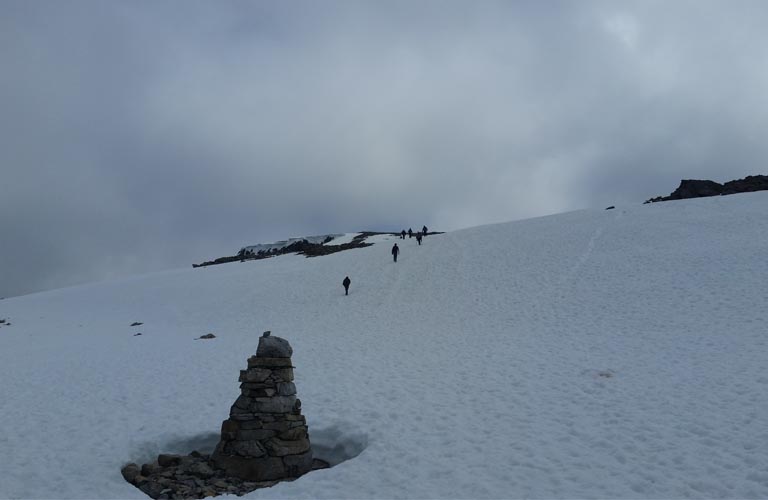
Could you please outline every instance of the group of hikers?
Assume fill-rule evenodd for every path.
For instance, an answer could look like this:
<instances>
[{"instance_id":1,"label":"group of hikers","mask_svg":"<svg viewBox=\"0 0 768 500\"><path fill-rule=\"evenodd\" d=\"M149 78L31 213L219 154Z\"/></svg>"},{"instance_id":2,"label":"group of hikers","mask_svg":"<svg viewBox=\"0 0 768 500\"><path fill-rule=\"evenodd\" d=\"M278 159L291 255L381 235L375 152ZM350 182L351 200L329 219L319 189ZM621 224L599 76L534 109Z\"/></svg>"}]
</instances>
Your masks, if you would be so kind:
<instances>
[{"instance_id":1,"label":"group of hikers","mask_svg":"<svg viewBox=\"0 0 768 500\"><path fill-rule=\"evenodd\" d=\"M420 246L422 239L422 237L427 235L427 227L424 225L421 232L414 233L410 227L407 232L403 229L400 234L401 239L405 239L405 235L407 234L409 238L416 237L417 241Z\"/></svg>"},{"instance_id":2,"label":"group of hikers","mask_svg":"<svg viewBox=\"0 0 768 500\"><path fill-rule=\"evenodd\" d=\"M408 237L411 238L415 235L416 238L419 245L421 245L422 237L427 235L427 227L423 225L422 231L415 233L409 227L408 231L402 230L400 234L401 239L405 239L405 235L408 234ZM391 251L393 256L394 262L397 262L397 258L400 250L396 242Z\"/></svg>"},{"instance_id":3,"label":"group of hikers","mask_svg":"<svg viewBox=\"0 0 768 500\"><path fill-rule=\"evenodd\" d=\"M422 231L414 233L410 227L407 232L403 229L400 233L400 239L405 239L406 233L409 238L415 237L419 245L421 246L422 238L427 235L428 230L426 226L423 226ZM394 262L397 262L397 258L399 254L400 250L396 242L392 248L391 253L393 256ZM345 295L348 295L349 289L351 282L349 276L346 276L342 283L345 290Z\"/></svg>"}]
</instances>

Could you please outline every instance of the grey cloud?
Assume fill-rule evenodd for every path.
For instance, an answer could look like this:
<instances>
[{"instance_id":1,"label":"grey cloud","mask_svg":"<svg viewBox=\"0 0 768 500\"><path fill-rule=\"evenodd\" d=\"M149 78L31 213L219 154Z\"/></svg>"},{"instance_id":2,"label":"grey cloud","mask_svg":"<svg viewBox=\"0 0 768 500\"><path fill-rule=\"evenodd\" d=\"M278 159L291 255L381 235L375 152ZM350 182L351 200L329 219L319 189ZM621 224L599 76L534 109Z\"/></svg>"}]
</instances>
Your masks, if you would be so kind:
<instances>
[{"instance_id":1,"label":"grey cloud","mask_svg":"<svg viewBox=\"0 0 768 500\"><path fill-rule=\"evenodd\" d=\"M0 259L0 297L111 276L182 266L235 251L242 245L314 233L427 225L446 230L573 209L636 202L671 191L680 178L706 177L721 181L761 172L767 153L760 135L766 124L767 11L762 2L390 2L122 2L5 1L0 19L0 105L4 111L0 121Z\"/></svg>"}]
</instances>

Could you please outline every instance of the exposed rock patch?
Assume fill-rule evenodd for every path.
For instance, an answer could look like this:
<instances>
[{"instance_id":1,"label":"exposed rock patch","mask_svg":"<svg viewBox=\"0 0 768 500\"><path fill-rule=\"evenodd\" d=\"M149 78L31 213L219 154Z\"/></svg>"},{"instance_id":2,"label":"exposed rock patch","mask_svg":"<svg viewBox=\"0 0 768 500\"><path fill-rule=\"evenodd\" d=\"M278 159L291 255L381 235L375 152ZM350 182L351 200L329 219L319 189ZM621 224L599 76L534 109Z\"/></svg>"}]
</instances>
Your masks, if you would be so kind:
<instances>
[{"instance_id":1,"label":"exposed rock patch","mask_svg":"<svg viewBox=\"0 0 768 500\"><path fill-rule=\"evenodd\" d=\"M206 339L213 339L217 337L213 334L211 333L200 336L195 340Z\"/></svg>"},{"instance_id":2,"label":"exposed rock patch","mask_svg":"<svg viewBox=\"0 0 768 500\"><path fill-rule=\"evenodd\" d=\"M766 190L768 190L768 176L762 175L756 175L737 180L730 181L722 184L709 180L701 180L687 179L681 180L680 186L668 196L664 197L660 196L646 200L644 203L685 199L725 195Z\"/></svg>"},{"instance_id":3,"label":"exposed rock patch","mask_svg":"<svg viewBox=\"0 0 768 500\"><path fill-rule=\"evenodd\" d=\"M226 494L241 496L259 488L270 487L279 482L278 480L258 481L249 481L227 475L225 471L215 469L210 460L210 455L194 451L188 455L160 454L154 462L141 465L130 463L124 466L121 471L124 479L154 499L177 499L202 498ZM312 463L312 470L328 468L328 463L315 458Z\"/></svg>"},{"instance_id":4,"label":"exposed rock patch","mask_svg":"<svg viewBox=\"0 0 768 500\"><path fill-rule=\"evenodd\" d=\"M296 253L311 257L326 255L346 250L370 246L373 244L365 242L365 238L374 234L382 234L382 233L368 233L357 235L351 242L340 245L327 245L324 243L313 243L306 240L297 241L281 248L276 248L266 251L260 251L256 253L250 253L242 250L236 255L218 258L212 261L207 261L200 264L193 264L193 268L238 261L243 262L247 260L258 260L291 253Z\"/></svg>"},{"instance_id":5,"label":"exposed rock patch","mask_svg":"<svg viewBox=\"0 0 768 500\"><path fill-rule=\"evenodd\" d=\"M284 247L261 251L254 253L242 250L238 254L231 256L221 257L211 261L206 261L199 264L192 264L193 268L203 267L213 265L239 261L244 262L248 260L257 260L269 258L280 255L295 253L303 255L307 257L314 257L331 254L352 249L367 247L373 244L365 241L368 237L376 235L388 235L399 236L399 233L381 232L374 232L368 231L356 235L351 242L339 245L329 245L325 243L333 240L327 240L321 243L313 243L306 240L297 241ZM440 232L428 232L427 235L439 234L443 234Z\"/></svg>"}]
</instances>

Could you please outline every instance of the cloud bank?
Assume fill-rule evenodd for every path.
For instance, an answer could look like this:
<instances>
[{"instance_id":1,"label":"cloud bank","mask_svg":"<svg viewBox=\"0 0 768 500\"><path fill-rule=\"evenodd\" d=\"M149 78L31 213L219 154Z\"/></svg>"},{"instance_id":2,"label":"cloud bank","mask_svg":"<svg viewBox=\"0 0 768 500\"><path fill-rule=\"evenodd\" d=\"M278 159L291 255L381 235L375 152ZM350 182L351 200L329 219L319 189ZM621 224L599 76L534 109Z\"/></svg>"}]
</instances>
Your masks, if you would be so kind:
<instances>
[{"instance_id":1,"label":"cloud bank","mask_svg":"<svg viewBox=\"0 0 768 500\"><path fill-rule=\"evenodd\" d=\"M5 1L0 19L0 173L0 297L115 276L180 266L234 252L243 245L309 234L422 226L444 230L584 208L636 202L673 190L680 178L710 178L720 182L764 171L768 148L762 136L768 122L768 10L763 2L557 2L180 2L37 1Z\"/></svg>"}]
</instances>

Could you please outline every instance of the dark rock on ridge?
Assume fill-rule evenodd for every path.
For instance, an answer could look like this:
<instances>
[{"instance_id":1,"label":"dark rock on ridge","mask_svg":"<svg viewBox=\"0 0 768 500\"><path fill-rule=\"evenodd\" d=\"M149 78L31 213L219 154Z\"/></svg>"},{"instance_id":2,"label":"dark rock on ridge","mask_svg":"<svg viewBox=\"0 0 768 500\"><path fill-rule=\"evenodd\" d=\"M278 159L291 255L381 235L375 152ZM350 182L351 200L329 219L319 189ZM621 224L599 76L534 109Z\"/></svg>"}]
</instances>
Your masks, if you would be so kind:
<instances>
[{"instance_id":1,"label":"dark rock on ridge","mask_svg":"<svg viewBox=\"0 0 768 500\"><path fill-rule=\"evenodd\" d=\"M373 245L365 241L368 237L376 235L390 235L399 236L399 233L365 231L355 236L351 242L339 245L331 245L323 244L333 240L327 238L324 243L312 243L306 240L301 240L281 248L274 248L268 251L260 251L254 254L241 251L237 255L222 257L216 259L212 261L206 261L199 264L193 264L192 267L196 268L232 262L244 262L248 260L259 260L285 254L294 253L304 255L307 257L314 257L326 255L357 248L362 248ZM427 235L442 234L441 232L428 232Z\"/></svg>"},{"instance_id":2,"label":"dark rock on ridge","mask_svg":"<svg viewBox=\"0 0 768 500\"><path fill-rule=\"evenodd\" d=\"M665 201L724 195L758 191L764 190L768 190L768 176L762 175L756 175L737 180L730 181L722 184L709 180L701 180L687 179L681 180L680 186L668 196L664 197L660 196L646 200L644 203L652 203L661 201Z\"/></svg>"},{"instance_id":3,"label":"dark rock on ridge","mask_svg":"<svg viewBox=\"0 0 768 500\"><path fill-rule=\"evenodd\" d=\"M743 179L726 182L723 186L723 190L721 194L725 195L732 194L765 190L768 190L768 176L762 175L757 175L755 176L748 176Z\"/></svg>"}]
</instances>

